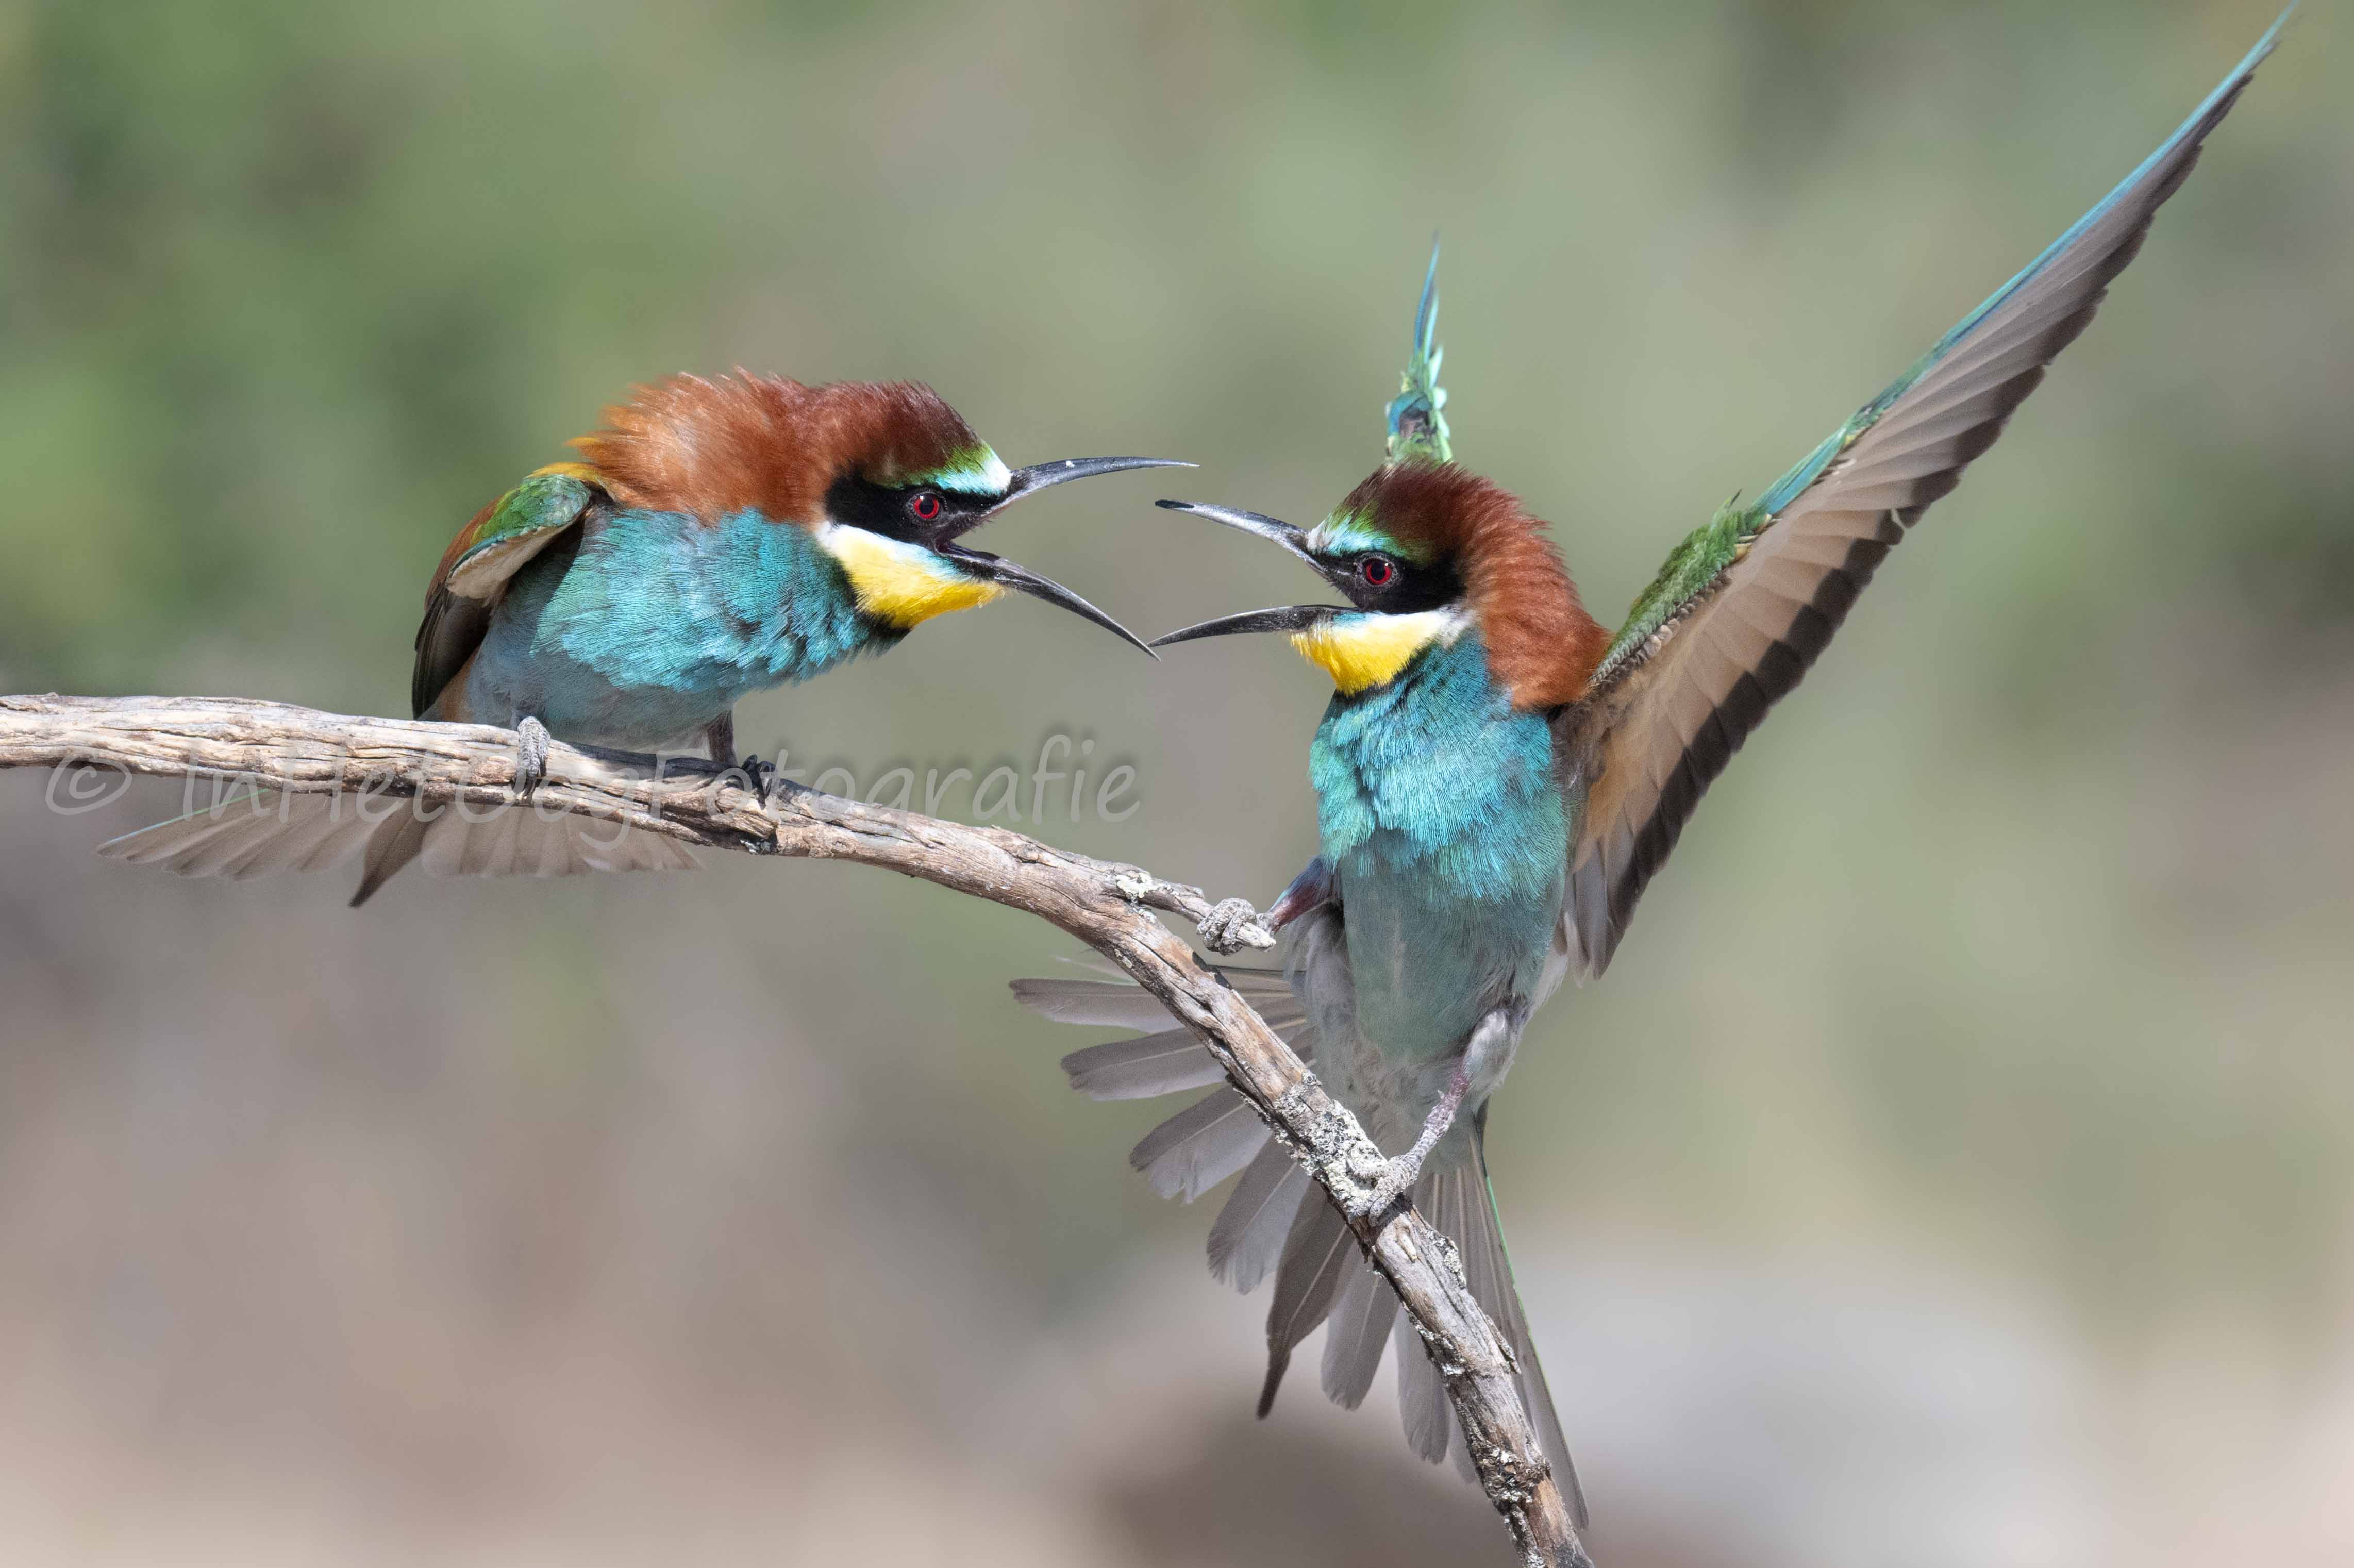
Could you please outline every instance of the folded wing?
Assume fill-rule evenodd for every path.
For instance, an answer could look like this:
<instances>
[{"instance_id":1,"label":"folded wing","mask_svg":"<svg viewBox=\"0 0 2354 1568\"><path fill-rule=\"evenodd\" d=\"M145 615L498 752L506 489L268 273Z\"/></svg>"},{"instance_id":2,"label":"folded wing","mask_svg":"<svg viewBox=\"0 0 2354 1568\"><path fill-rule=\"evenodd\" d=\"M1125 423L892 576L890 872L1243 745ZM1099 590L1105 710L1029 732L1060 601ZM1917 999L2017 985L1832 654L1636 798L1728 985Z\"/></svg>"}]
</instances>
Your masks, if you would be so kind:
<instances>
[{"instance_id":1,"label":"folded wing","mask_svg":"<svg viewBox=\"0 0 2354 1568\"><path fill-rule=\"evenodd\" d=\"M452 540L428 589L425 612L417 637L412 679L412 711L422 717L480 645L497 601L516 572L580 520L602 492L594 485L595 471L581 463L561 463L539 470L485 508Z\"/></svg>"}]
</instances>

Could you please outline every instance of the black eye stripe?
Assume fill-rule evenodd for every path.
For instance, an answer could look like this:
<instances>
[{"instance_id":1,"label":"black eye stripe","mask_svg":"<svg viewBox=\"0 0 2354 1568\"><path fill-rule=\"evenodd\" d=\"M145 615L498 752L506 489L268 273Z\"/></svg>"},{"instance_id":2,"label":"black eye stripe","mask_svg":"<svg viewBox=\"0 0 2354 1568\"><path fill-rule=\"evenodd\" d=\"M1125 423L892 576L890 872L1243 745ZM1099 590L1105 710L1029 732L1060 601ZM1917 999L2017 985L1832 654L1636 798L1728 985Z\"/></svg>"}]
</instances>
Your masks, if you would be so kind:
<instances>
[{"instance_id":1,"label":"black eye stripe","mask_svg":"<svg viewBox=\"0 0 2354 1568\"><path fill-rule=\"evenodd\" d=\"M1451 562L1444 561L1425 565L1405 560L1386 551L1359 551L1345 556L1320 557L1318 569L1360 609L1390 614L1405 614L1440 608L1458 599L1463 591L1461 580Z\"/></svg>"},{"instance_id":2,"label":"black eye stripe","mask_svg":"<svg viewBox=\"0 0 2354 1568\"><path fill-rule=\"evenodd\" d=\"M919 543L948 522L988 509L994 499L928 486L887 487L849 475L836 480L826 492L825 514L834 522L893 538ZM917 509L919 503L928 500L934 509L927 515Z\"/></svg>"}]
</instances>

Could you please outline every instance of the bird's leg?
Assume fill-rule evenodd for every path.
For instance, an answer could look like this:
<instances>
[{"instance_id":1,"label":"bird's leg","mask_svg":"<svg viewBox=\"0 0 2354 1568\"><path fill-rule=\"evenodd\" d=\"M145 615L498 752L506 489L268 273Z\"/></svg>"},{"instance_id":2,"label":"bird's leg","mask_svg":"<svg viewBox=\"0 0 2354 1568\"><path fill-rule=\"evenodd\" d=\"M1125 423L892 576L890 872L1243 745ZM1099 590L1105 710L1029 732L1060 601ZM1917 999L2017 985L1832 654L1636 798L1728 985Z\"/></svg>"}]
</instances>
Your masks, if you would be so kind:
<instances>
[{"instance_id":1,"label":"bird's leg","mask_svg":"<svg viewBox=\"0 0 2354 1568\"><path fill-rule=\"evenodd\" d=\"M1490 1012L1475 1027L1414 1145L1405 1153L1386 1161L1359 1213L1376 1216L1402 1199L1409 1198L1428 1156L1451 1128L1473 1083L1483 1077L1493 1083L1492 1072L1507 1062L1514 1043L1514 1023L1511 1011L1500 1007Z\"/></svg>"},{"instance_id":2,"label":"bird's leg","mask_svg":"<svg viewBox=\"0 0 2354 1568\"><path fill-rule=\"evenodd\" d=\"M1311 860L1266 912L1266 921L1270 929L1278 930L1315 909L1335 901L1335 890L1330 871L1320 855Z\"/></svg>"},{"instance_id":3,"label":"bird's leg","mask_svg":"<svg viewBox=\"0 0 2354 1568\"><path fill-rule=\"evenodd\" d=\"M1269 931L1278 931L1313 909L1331 901L1333 885L1320 855L1310 863L1262 916L1244 898L1229 898L1215 906L1196 926L1204 942L1214 953L1224 955L1238 952L1246 945L1240 934L1245 927L1257 923Z\"/></svg>"},{"instance_id":4,"label":"bird's leg","mask_svg":"<svg viewBox=\"0 0 2354 1568\"><path fill-rule=\"evenodd\" d=\"M737 758L732 707L705 726L706 747L711 759L721 770L723 778L727 772L740 772L745 779L747 787L759 798L764 805L768 802L776 771L774 765L753 756Z\"/></svg>"},{"instance_id":5,"label":"bird's leg","mask_svg":"<svg viewBox=\"0 0 2354 1568\"><path fill-rule=\"evenodd\" d=\"M536 716L523 715L515 726L518 737L513 787L519 799L530 800L546 775L546 766L552 747L552 736Z\"/></svg>"},{"instance_id":6,"label":"bird's leg","mask_svg":"<svg viewBox=\"0 0 2354 1568\"><path fill-rule=\"evenodd\" d=\"M705 726L704 733L710 759L722 770L737 766L732 707Z\"/></svg>"},{"instance_id":7,"label":"bird's leg","mask_svg":"<svg viewBox=\"0 0 2354 1568\"><path fill-rule=\"evenodd\" d=\"M1386 1160L1360 1212L1368 1215L1380 1214L1402 1198L1409 1195L1420 1176L1424 1161L1450 1127L1469 1088L1469 1075L1459 1063L1426 1118L1416 1142L1404 1154Z\"/></svg>"}]
</instances>

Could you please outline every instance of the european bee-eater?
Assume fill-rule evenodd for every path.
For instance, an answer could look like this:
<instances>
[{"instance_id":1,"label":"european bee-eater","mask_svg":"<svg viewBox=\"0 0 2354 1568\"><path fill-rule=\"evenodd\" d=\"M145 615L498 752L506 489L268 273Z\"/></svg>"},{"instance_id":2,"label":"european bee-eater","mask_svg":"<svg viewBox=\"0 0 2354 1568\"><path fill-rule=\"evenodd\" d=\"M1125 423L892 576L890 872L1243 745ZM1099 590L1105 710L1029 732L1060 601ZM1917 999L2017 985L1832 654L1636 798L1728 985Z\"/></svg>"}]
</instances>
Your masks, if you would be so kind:
<instances>
[{"instance_id":1,"label":"european bee-eater","mask_svg":"<svg viewBox=\"0 0 2354 1568\"><path fill-rule=\"evenodd\" d=\"M1244 631L1282 632L1337 688L1309 750L1321 851L1268 913L1290 941L1284 972L1226 971L1393 1156L1364 1205L1376 1214L1405 1194L1459 1248L1469 1287L1510 1339L1541 1441L1574 1500L1576 1483L1501 1240L1481 1148L1488 1109L1532 1014L1568 976L1598 976L1701 795L1776 700L1795 686L1889 549L1990 445L2053 357L2079 334L2278 36L2280 23L2147 163L1752 504L1729 504L1677 547L1615 635L1588 614L1545 529L1511 493L1453 464L1435 335L1434 251L1401 395L1388 406L1387 461L1312 529L1218 506L1161 502L1272 541L1308 565L1347 602L1263 609L1173 631L1159 644ZM1240 1097L1220 1086L1143 1139L1131 1159L1164 1194L1189 1198L1241 1173L1208 1239L1213 1271L1246 1291L1274 1272L1264 1415L1296 1344L1328 1321L1322 1384L1344 1406L1362 1401L1394 1337L1408 1440L1433 1461L1461 1448L1437 1371L1335 1211ZM1154 1031L1066 1058L1073 1086L1098 1098L1140 1098L1221 1082L1220 1068L1142 992L1119 983L1033 980L1015 987L1024 1001L1063 1021Z\"/></svg>"},{"instance_id":2,"label":"european bee-eater","mask_svg":"<svg viewBox=\"0 0 2354 1568\"><path fill-rule=\"evenodd\" d=\"M1017 499L1075 478L1179 463L1140 457L1081 458L1011 470L930 387L909 382L811 385L742 372L716 379L674 376L606 410L604 428L573 442L581 458L539 469L476 515L450 545L427 590L410 695L416 717L508 726L518 730L517 792L529 796L542 777L550 737L644 752L702 736L715 761L736 767L732 708L747 694L811 678L862 652L894 648L918 622L1019 591L1060 606L1145 648L1114 620L1055 581L958 541ZM356 906L413 859L443 874L546 874L692 866L685 850L663 837L513 809L482 820L401 810L362 816L352 801L302 795L259 810L230 805L162 823L103 845L101 853L190 875L250 876L283 869L320 870L367 850Z\"/></svg>"}]
</instances>

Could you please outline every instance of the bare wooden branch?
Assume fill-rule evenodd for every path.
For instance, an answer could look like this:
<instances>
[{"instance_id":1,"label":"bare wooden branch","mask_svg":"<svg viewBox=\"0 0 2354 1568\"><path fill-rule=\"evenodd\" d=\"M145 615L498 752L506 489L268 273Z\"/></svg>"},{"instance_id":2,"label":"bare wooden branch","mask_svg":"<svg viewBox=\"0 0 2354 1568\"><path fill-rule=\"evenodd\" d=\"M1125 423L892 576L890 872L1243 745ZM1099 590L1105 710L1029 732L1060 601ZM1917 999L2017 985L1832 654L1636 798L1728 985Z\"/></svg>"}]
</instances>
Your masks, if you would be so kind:
<instances>
[{"instance_id":1,"label":"bare wooden branch","mask_svg":"<svg viewBox=\"0 0 2354 1568\"><path fill-rule=\"evenodd\" d=\"M1523 1563L1553 1568L1592 1568L1519 1395L1513 1361L1501 1335L1470 1294L1455 1247L1417 1213L1400 1206L1378 1215L1362 1213L1383 1159L1360 1125L1242 998L1148 910L1200 920L1214 906L1197 888L1164 882L1136 867L1071 854L1008 830L958 824L781 783L765 804L740 772L721 773L701 759L656 759L557 745L534 805L655 832L705 848L846 861L882 867L1041 916L1117 963L1193 1031L1342 1213L1367 1255L1396 1290L1445 1379L1487 1495L1505 1521ZM503 728L339 715L253 700L155 697L0 696L0 768L46 767L81 810L106 773L234 779L270 789L511 807L515 736ZM1273 946L1269 933L1249 927L1241 935L1252 946Z\"/></svg>"}]
</instances>

